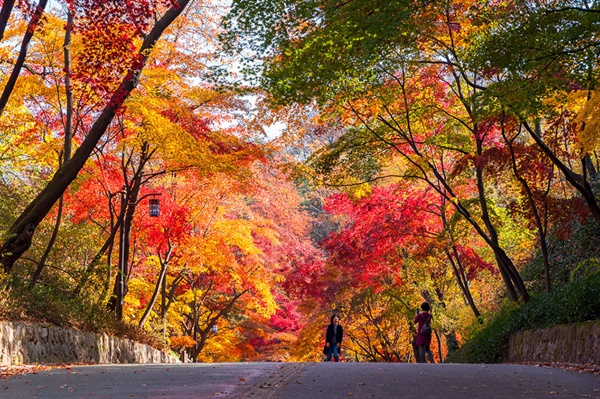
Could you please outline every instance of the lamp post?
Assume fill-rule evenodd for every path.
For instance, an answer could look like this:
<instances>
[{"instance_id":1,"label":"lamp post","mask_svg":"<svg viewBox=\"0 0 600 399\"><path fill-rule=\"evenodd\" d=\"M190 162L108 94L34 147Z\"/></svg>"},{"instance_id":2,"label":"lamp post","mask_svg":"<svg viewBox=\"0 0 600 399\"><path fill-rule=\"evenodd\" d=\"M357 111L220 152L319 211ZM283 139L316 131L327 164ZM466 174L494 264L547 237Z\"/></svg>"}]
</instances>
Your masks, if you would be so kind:
<instances>
[{"instance_id":1,"label":"lamp post","mask_svg":"<svg viewBox=\"0 0 600 399\"><path fill-rule=\"evenodd\" d=\"M116 285L116 295L115 312L118 319L122 320L123 314L124 300L126 285L125 277L127 272L127 254L129 243L129 235L128 230L130 226L126 226L127 198L128 191L126 186L124 186L120 193L121 194L121 198L119 237L119 260ZM156 217L160 216L160 203L158 198L155 197L161 194L159 193L150 195L153 197L149 200L149 213L150 217ZM130 205L136 206L137 202L136 200L134 204L130 198Z\"/></svg>"},{"instance_id":2,"label":"lamp post","mask_svg":"<svg viewBox=\"0 0 600 399\"><path fill-rule=\"evenodd\" d=\"M119 236L119 263L117 279L117 292L116 305L115 309L118 320L122 320L124 299L124 285L125 283L124 278L126 270L125 259L124 252L125 254L125 236L124 238L125 230L125 209L126 193L124 188L121 192L121 202Z\"/></svg>"}]
</instances>

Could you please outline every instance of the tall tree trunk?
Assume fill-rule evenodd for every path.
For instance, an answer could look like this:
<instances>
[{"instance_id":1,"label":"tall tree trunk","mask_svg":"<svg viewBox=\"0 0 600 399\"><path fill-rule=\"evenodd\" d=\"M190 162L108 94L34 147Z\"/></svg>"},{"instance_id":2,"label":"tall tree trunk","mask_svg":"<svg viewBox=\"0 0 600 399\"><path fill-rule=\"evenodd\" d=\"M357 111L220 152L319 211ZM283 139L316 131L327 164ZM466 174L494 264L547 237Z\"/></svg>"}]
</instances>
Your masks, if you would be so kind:
<instances>
[{"instance_id":1,"label":"tall tree trunk","mask_svg":"<svg viewBox=\"0 0 600 399\"><path fill-rule=\"evenodd\" d=\"M442 345L440 334L438 333L437 329L432 330L434 331L436 337L437 343L438 351L440 362L441 363L445 362L444 361L444 359Z\"/></svg>"},{"instance_id":2,"label":"tall tree trunk","mask_svg":"<svg viewBox=\"0 0 600 399\"><path fill-rule=\"evenodd\" d=\"M40 276L42 271L45 267L48 258L55 242L56 242L60 228L62 216L63 206L64 201L62 195L59 199L56 221L52 233L45 250L40 260L36 269L31 277L28 288L31 290L34 288Z\"/></svg>"},{"instance_id":3,"label":"tall tree trunk","mask_svg":"<svg viewBox=\"0 0 600 399\"><path fill-rule=\"evenodd\" d=\"M175 297L176 291L179 287L179 285L184 279L187 272L182 270L179 274L171 283L168 293L166 289L166 285L163 281L163 295L161 299L161 318L165 320L168 311L170 307L175 301Z\"/></svg>"},{"instance_id":4,"label":"tall tree trunk","mask_svg":"<svg viewBox=\"0 0 600 399\"><path fill-rule=\"evenodd\" d=\"M47 0L40 0L29 23L21 44L19 55L8 80L0 97L0 115L2 114L14 89L17 80L20 74L26 59L29 44L38 26L47 4Z\"/></svg>"},{"instance_id":5,"label":"tall tree trunk","mask_svg":"<svg viewBox=\"0 0 600 399\"><path fill-rule=\"evenodd\" d=\"M483 189L483 184L482 175L480 170L476 170L478 188L482 210L482 217L486 230L475 220L468 209L458 199L454 194L449 184L441 173L432 164L430 167L436 177L438 182L444 187L444 191L439 190L431 181L430 184L433 187L447 200L451 202L456 209L484 240L493 251L495 256L496 262L507 291L509 298L514 302L519 301L519 296L515 287L515 280L521 280L517 272L516 278L513 272L511 272L511 268L517 271L512 262L506 254L499 244L496 231L490 220L487 210L486 198ZM525 290L526 297L524 300L529 299Z\"/></svg>"},{"instance_id":6,"label":"tall tree trunk","mask_svg":"<svg viewBox=\"0 0 600 399\"><path fill-rule=\"evenodd\" d=\"M142 146L139 162L135 167L134 175L129 183L127 175L127 171L130 166L133 167L130 155L126 161L124 152L122 156L122 171L126 184L124 188L125 195L122 199L122 206L125 210L121 223L119 246L119 269L115 281L113 292L113 296L108 304L108 309L115 310L120 318L122 309L122 305L127 292L129 272L129 260L131 233L135 214L139 200L139 196L142 185L144 182L143 171L146 164L152 155L149 149L149 144L145 141Z\"/></svg>"},{"instance_id":7,"label":"tall tree trunk","mask_svg":"<svg viewBox=\"0 0 600 399\"><path fill-rule=\"evenodd\" d=\"M95 269L101 262L103 256L112 246L117 233L119 231L122 218L117 217L118 219L114 226L112 226L110 235L102 246L85 269L80 280L75 288L72 293L72 297L76 297L80 294L88 279L93 273Z\"/></svg>"},{"instance_id":8,"label":"tall tree trunk","mask_svg":"<svg viewBox=\"0 0 600 399\"><path fill-rule=\"evenodd\" d=\"M119 243L118 247L119 253L117 258L118 260L118 265L113 290L113 294L109 299L107 306L108 309L115 311L117 318L121 321L123 308L125 292L125 280L126 266L125 261L126 257L124 253L125 249L124 239L125 235L125 223L127 208L129 191L124 188L122 193L121 191L120 211L120 215L122 218L120 222L119 235Z\"/></svg>"},{"instance_id":9,"label":"tall tree trunk","mask_svg":"<svg viewBox=\"0 0 600 399\"><path fill-rule=\"evenodd\" d=\"M499 244L496 231L487 214L487 203L481 202L486 200L483 184L481 168L476 168L478 189L482 210L482 216L485 226L485 231L478 221L473 218L468 208L459 200L443 172L438 169L435 164L422 153L418 143L414 140L415 136L411 130L410 114L406 105L405 115L407 126L407 131L400 127L392 113L388 110L390 121L381 114L377 119L405 140L415 154L409 154L402 149L393 141L388 140L375 130L370 128L367 122L362 119L361 115L355 112L356 115L376 138L387 145L403 157L422 174L422 178L437 192L453 205L456 209L487 243L494 252L497 265L510 298L513 302L517 302L520 296L526 301L529 297L519 274L511 260L505 253ZM481 153L481 144L478 140L478 154ZM399 81L404 93L404 82ZM520 295L515 288L515 284L519 287ZM435 180L431 178L430 173L434 176Z\"/></svg>"},{"instance_id":10,"label":"tall tree trunk","mask_svg":"<svg viewBox=\"0 0 600 399\"><path fill-rule=\"evenodd\" d=\"M194 338L197 343L194 347L190 348L190 356L193 362L197 362L197 358L205 346L208 335L212 330L212 326L216 324L221 318L226 316L241 296L247 292L247 290L241 291L243 292L236 293L231 297L225 306L214 315L211 312L207 318L206 317L204 328L200 328L199 321L199 316L195 321L195 328L198 334L200 334L200 339L198 342L197 336Z\"/></svg>"},{"instance_id":11,"label":"tall tree trunk","mask_svg":"<svg viewBox=\"0 0 600 399\"><path fill-rule=\"evenodd\" d=\"M115 310L119 316L121 313L123 302L127 292L128 271L130 246L130 240L133 218L137 205L137 200L140 190L139 181L133 181L131 186L124 187L125 192L122 199L122 204L124 211L122 215L119 238L119 243L118 270L115 278L115 282L113 288L113 294L107 305L108 309Z\"/></svg>"},{"instance_id":12,"label":"tall tree trunk","mask_svg":"<svg viewBox=\"0 0 600 399\"><path fill-rule=\"evenodd\" d=\"M465 298L476 318L479 318L481 315L476 306L469 287L468 281L466 277L463 265L458 252L452 232L448 224L445 212L446 205L445 202L440 211L440 217L444 228L448 233L448 238L450 242L452 251L445 249L446 256L450 263L452 268L458 285Z\"/></svg>"},{"instance_id":13,"label":"tall tree trunk","mask_svg":"<svg viewBox=\"0 0 600 399\"><path fill-rule=\"evenodd\" d=\"M596 179L598 176L598 172L596 168L590 155L586 155L585 157L584 155L584 161L588 175L591 176L592 179Z\"/></svg>"},{"instance_id":14,"label":"tall tree trunk","mask_svg":"<svg viewBox=\"0 0 600 399\"><path fill-rule=\"evenodd\" d=\"M446 255L453 269L454 273L457 283L467 302L474 314L476 318L479 318L481 315L475 303L469 288L468 282L465 275L464 271L464 267L462 266L457 249L454 244L452 247L452 253L446 250Z\"/></svg>"},{"instance_id":15,"label":"tall tree trunk","mask_svg":"<svg viewBox=\"0 0 600 399\"><path fill-rule=\"evenodd\" d=\"M490 218L484 184L483 171L480 166L475 165L476 181L481 209L481 217L486 228L497 263L501 266L500 270L508 290L508 294L515 303L519 297L525 301L529 301L529 295L520 275L510 258L506 254L500 245L497 231ZM477 149L477 155L481 157L482 151L482 139L476 139Z\"/></svg>"},{"instance_id":16,"label":"tall tree trunk","mask_svg":"<svg viewBox=\"0 0 600 399\"><path fill-rule=\"evenodd\" d=\"M446 345L448 353L448 355L452 354L454 352L459 349L459 343L455 332L451 332L445 336L446 341Z\"/></svg>"},{"instance_id":17,"label":"tall tree trunk","mask_svg":"<svg viewBox=\"0 0 600 399\"><path fill-rule=\"evenodd\" d=\"M15 0L4 0L0 12L0 40L4 39L4 34L11 14L14 6Z\"/></svg>"},{"instance_id":18,"label":"tall tree trunk","mask_svg":"<svg viewBox=\"0 0 600 399\"><path fill-rule=\"evenodd\" d=\"M530 125L526 121L522 121L524 127L539 147L562 173L566 180L581 194L589 209L592 217L600 225L600 206L597 201L591 186L586 177L586 171L585 157L581 160L584 176L573 171L569 166L562 162L550 148L546 145L542 139Z\"/></svg>"},{"instance_id":19,"label":"tall tree trunk","mask_svg":"<svg viewBox=\"0 0 600 399\"><path fill-rule=\"evenodd\" d=\"M159 258L161 269L157 277L157 281L154 289L153 294L139 323L139 327L143 328L155 304L162 286L163 288L165 285L165 278L168 266L171 259L172 255L173 248L169 241L167 250L165 253L164 258L160 256L160 250L159 253ZM164 302L166 294L167 293L163 292L163 307L165 306Z\"/></svg>"},{"instance_id":20,"label":"tall tree trunk","mask_svg":"<svg viewBox=\"0 0 600 399\"><path fill-rule=\"evenodd\" d=\"M543 222L534 198L533 193L528 182L519 172L517 164L517 159L514 151L513 142L519 134L511 140L507 137L503 123L502 130L502 134L510 153L511 159L511 166L515 176L523 188L528 201L529 206L534 218L537 230L540 247L542 253L544 269L544 273L545 289L548 294L551 290L550 271L550 265L549 254L546 235L547 228L546 222ZM550 187L550 180L546 191L546 195L548 194Z\"/></svg>"},{"instance_id":21,"label":"tall tree trunk","mask_svg":"<svg viewBox=\"0 0 600 399\"><path fill-rule=\"evenodd\" d=\"M71 40L71 35L73 24L73 13L70 9L68 12L67 23L63 47L64 59L65 84L66 102L67 100L66 112L63 159L63 163L68 161L71 157L73 132L72 131L73 109L73 95L70 82L71 64L70 50ZM29 287L31 290L35 285L40 276L59 233L61 222L64 203L63 196L60 196L56 220L54 229L45 251L31 279Z\"/></svg>"},{"instance_id":22,"label":"tall tree trunk","mask_svg":"<svg viewBox=\"0 0 600 399\"><path fill-rule=\"evenodd\" d=\"M78 174L112 121L116 112L137 85L139 78L151 51L162 34L169 26L183 11L191 0L178 0L155 25L151 31L146 35L140 49L137 63L125 77L107 105L89 131L87 136L70 160L62 165L47 185L26 208L8 230L6 237L0 248L0 261L6 274L11 272L14 264L31 245L32 237L37 227Z\"/></svg>"}]
</instances>

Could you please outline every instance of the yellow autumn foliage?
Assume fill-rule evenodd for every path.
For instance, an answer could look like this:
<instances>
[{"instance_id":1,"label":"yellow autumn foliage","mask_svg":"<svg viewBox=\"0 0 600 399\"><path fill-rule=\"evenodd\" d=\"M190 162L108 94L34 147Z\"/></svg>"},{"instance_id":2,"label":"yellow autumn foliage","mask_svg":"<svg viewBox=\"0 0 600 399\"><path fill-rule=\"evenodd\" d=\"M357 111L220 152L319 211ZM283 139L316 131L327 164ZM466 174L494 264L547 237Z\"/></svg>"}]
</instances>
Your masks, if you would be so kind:
<instances>
[{"instance_id":1,"label":"yellow autumn foliage","mask_svg":"<svg viewBox=\"0 0 600 399\"><path fill-rule=\"evenodd\" d=\"M576 116L573 121L577 126L578 137L585 154L590 154L597 150L600 144L600 134L598 134L600 127L600 92L596 91L589 92L585 91L577 91L570 94L569 98Z\"/></svg>"}]
</instances>

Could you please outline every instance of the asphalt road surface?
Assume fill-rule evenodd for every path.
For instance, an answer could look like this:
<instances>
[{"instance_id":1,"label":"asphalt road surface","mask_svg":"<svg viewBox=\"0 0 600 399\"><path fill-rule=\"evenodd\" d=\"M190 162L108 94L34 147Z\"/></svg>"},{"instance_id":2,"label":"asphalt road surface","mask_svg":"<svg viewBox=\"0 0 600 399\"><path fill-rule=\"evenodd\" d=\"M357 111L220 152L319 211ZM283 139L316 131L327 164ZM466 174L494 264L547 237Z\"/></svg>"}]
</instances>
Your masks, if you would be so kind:
<instances>
[{"instance_id":1,"label":"asphalt road surface","mask_svg":"<svg viewBox=\"0 0 600 399\"><path fill-rule=\"evenodd\" d=\"M26 398L53 399L89 398L108 399L133 398L167 398L172 399L205 398L311 399L316 398L416 398L467 399L524 398L585 398L600 399L600 375L553 368L506 364L494 365L364 363L209 363L172 365L103 365L53 369L33 374L18 375L0 381L0 399L22 399Z\"/></svg>"}]
</instances>

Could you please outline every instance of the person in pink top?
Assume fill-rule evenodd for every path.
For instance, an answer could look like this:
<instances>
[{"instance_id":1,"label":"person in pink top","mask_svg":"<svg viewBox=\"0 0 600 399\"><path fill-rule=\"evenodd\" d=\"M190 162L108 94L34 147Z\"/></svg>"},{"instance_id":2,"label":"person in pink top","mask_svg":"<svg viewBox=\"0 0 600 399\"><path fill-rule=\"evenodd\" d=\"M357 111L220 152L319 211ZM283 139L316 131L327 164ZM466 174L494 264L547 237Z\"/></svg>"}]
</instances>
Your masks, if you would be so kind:
<instances>
[{"instance_id":1,"label":"person in pink top","mask_svg":"<svg viewBox=\"0 0 600 399\"><path fill-rule=\"evenodd\" d=\"M421 306L422 313L417 308L416 315L413 322L418 323L417 330L416 344L419 348L417 362L422 363L426 363L425 353L428 356L430 363L434 363L433 354L430 349L432 329L422 328L426 325L430 325L433 318L430 312L431 308L428 302L424 302Z\"/></svg>"}]
</instances>

